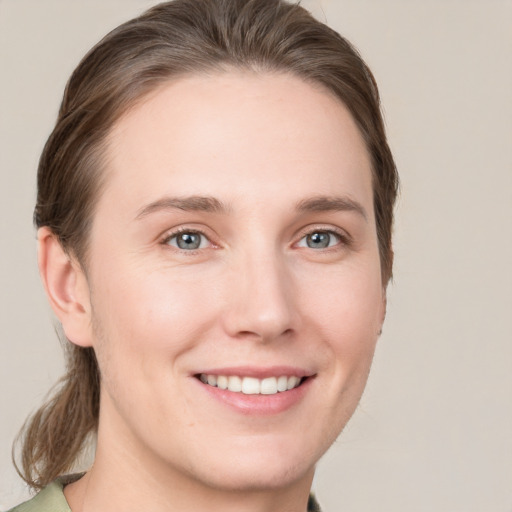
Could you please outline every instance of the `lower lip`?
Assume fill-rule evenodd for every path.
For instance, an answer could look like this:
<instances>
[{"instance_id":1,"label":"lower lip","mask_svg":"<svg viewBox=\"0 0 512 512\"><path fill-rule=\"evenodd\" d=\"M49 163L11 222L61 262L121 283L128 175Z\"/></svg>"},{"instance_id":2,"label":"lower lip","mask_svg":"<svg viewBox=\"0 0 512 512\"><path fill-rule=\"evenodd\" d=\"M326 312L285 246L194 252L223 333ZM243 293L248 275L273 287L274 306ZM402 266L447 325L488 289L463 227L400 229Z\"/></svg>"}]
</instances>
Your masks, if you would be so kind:
<instances>
[{"instance_id":1,"label":"lower lip","mask_svg":"<svg viewBox=\"0 0 512 512\"><path fill-rule=\"evenodd\" d=\"M239 392L233 392L202 383L199 379L195 379L200 386L211 396L239 413L247 415L270 415L282 413L296 405L302 400L309 389L313 378L309 377L302 382L299 386L294 389L269 395L259 394L246 394Z\"/></svg>"}]
</instances>

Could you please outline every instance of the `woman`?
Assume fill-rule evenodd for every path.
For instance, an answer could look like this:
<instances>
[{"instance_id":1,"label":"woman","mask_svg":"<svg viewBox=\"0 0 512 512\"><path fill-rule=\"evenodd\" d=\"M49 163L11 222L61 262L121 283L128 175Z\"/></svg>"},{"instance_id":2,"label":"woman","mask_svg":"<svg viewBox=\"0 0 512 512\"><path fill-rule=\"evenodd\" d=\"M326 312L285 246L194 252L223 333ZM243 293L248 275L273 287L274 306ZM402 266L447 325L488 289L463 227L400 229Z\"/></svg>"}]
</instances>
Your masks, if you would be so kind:
<instances>
[{"instance_id":1,"label":"woman","mask_svg":"<svg viewBox=\"0 0 512 512\"><path fill-rule=\"evenodd\" d=\"M56 125L41 156L35 222L38 228L39 267L46 293L68 341L67 374L53 396L25 425L20 472L32 487L44 490L17 510L182 510L314 510L318 507L309 495L316 463L345 426L361 397L385 314L386 290L392 267L391 229L398 180L384 132L377 89L370 71L349 43L298 6L275 0L177 0L159 5L112 31L84 58L69 81ZM96 442L95 462L87 472L71 476L79 456L94 435Z\"/></svg>"}]
</instances>

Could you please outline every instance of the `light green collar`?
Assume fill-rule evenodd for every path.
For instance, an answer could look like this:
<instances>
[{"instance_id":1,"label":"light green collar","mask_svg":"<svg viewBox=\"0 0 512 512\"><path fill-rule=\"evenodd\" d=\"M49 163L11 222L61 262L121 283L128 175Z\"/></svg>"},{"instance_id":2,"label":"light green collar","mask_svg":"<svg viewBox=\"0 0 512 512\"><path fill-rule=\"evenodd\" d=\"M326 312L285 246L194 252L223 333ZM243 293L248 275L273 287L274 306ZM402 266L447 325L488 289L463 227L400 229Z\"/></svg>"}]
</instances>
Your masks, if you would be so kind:
<instances>
[{"instance_id":1,"label":"light green collar","mask_svg":"<svg viewBox=\"0 0 512 512\"><path fill-rule=\"evenodd\" d=\"M67 502L63 493L63 488L66 483L68 483L68 480L59 478L47 486L31 499L21 504L14 508L8 512L72 512Z\"/></svg>"}]
</instances>

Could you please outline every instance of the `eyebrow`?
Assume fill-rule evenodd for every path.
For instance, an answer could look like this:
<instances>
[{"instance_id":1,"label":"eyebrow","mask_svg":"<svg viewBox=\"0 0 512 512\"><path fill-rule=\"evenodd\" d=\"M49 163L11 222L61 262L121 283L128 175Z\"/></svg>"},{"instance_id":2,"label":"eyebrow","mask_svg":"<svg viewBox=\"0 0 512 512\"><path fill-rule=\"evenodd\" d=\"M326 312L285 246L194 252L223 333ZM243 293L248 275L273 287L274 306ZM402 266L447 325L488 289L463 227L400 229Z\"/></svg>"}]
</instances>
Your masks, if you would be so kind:
<instances>
[{"instance_id":1,"label":"eyebrow","mask_svg":"<svg viewBox=\"0 0 512 512\"><path fill-rule=\"evenodd\" d=\"M185 211L197 211L215 213L227 213L229 209L226 205L214 197L202 196L191 196L187 197L164 197L147 205L140 210L136 216L136 219L140 219L150 214L155 212L175 209Z\"/></svg>"},{"instance_id":2,"label":"eyebrow","mask_svg":"<svg viewBox=\"0 0 512 512\"><path fill-rule=\"evenodd\" d=\"M366 220L368 220L368 216L364 207L358 202L348 197L328 196L319 196L310 198L297 202L296 209L300 212L336 212L343 211L354 212L362 216Z\"/></svg>"},{"instance_id":3,"label":"eyebrow","mask_svg":"<svg viewBox=\"0 0 512 512\"><path fill-rule=\"evenodd\" d=\"M185 211L195 211L225 214L229 212L230 208L224 203L214 197L206 196L189 196L187 197L165 197L157 200L147 205L140 210L136 216L136 219L140 219L148 215L156 212L175 209ZM295 208L299 213L316 212L334 212L345 211L354 212L361 215L366 221L368 217L365 209L360 203L347 197L329 196L317 196L297 202Z\"/></svg>"}]
</instances>

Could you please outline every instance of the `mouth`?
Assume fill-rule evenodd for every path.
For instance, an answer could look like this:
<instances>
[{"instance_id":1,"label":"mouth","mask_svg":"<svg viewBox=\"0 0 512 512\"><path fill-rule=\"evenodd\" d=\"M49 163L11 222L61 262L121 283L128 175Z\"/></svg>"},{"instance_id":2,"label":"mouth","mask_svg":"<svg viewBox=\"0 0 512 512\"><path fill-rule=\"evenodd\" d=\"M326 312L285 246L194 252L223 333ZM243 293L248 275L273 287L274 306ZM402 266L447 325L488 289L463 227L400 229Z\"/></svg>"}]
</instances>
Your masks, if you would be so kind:
<instances>
[{"instance_id":1,"label":"mouth","mask_svg":"<svg viewBox=\"0 0 512 512\"><path fill-rule=\"evenodd\" d=\"M201 382L209 386L236 393L240 393L246 395L273 395L290 391L300 386L308 377L300 377L293 375L283 375L266 377L261 379L255 377L232 375L221 375L200 373L196 376Z\"/></svg>"},{"instance_id":2,"label":"mouth","mask_svg":"<svg viewBox=\"0 0 512 512\"><path fill-rule=\"evenodd\" d=\"M265 366L241 365L236 367L228 367L203 369L191 375L206 395L199 395L218 401L237 413L254 416L261 415L265 416L279 414L299 406L307 396L312 395L313 383L317 376L316 372L300 367L284 365Z\"/></svg>"}]
</instances>

